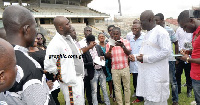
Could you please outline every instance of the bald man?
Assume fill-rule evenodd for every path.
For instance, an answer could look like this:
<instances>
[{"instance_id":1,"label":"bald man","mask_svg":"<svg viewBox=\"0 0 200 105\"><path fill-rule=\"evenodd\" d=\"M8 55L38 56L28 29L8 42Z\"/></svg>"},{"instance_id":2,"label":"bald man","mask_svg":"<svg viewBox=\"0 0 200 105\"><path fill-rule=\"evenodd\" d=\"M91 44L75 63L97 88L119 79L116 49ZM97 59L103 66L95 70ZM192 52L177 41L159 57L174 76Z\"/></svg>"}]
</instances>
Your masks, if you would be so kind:
<instances>
[{"instance_id":1,"label":"bald man","mask_svg":"<svg viewBox=\"0 0 200 105\"><path fill-rule=\"evenodd\" d=\"M71 30L70 32L71 26L69 21L66 17L60 16L56 16L58 17L55 17L53 22L57 32L56 34L50 42L47 48L46 53L44 64L44 69L53 74L58 75L57 78L59 79L60 87L64 95L64 98L66 102L66 105L70 105L74 102L74 105L83 105L85 104L84 99L84 85L83 81L84 71L84 66L80 51L76 45L75 44L71 36L70 37L71 32Z\"/></svg>"},{"instance_id":2,"label":"bald man","mask_svg":"<svg viewBox=\"0 0 200 105\"><path fill-rule=\"evenodd\" d=\"M76 32L74 27L71 27L70 32L70 34L73 40L76 41L77 39Z\"/></svg>"},{"instance_id":3,"label":"bald man","mask_svg":"<svg viewBox=\"0 0 200 105\"><path fill-rule=\"evenodd\" d=\"M0 38L2 38L6 40L6 33L4 28L0 28Z\"/></svg>"},{"instance_id":4,"label":"bald man","mask_svg":"<svg viewBox=\"0 0 200 105\"><path fill-rule=\"evenodd\" d=\"M18 68L18 72L20 76L20 77L16 78L16 80L14 85L10 90L9 88L9 93L4 96L4 98L0 98L0 102L2 100L6 101L9 105L47 105L52 103L49 100L49 89L46 83L46 78L41 67L37 61L36 61L28 55L28 47L33 46L33 45L35 38L36 32L35 27L36 25L34 17L32 15L29 10L21 6L9 6L4 10L3 17L3 22L7 37L7 40L13 45L15 52Z\"/></svg>"},{"instance_id":5,"label":"bald man","mask_svg":"<svg viewBox=\"0 0 200 105\"><path fill-rule=\"evenodd\" d=\"M141 25L143 29L148 31L146 35L144 36L143 43L141 47L139 52L139 56L136 56L136 60L142 63L138 63L138 77L136 95L139 96L143 96L145 100L145 101L144 105L167 105L167 100L169 97L170 92L169 89L169 69L168 58L171 53L171 43L168 32L162 27L160 25L156 25L154 17L154 13L150 10L147 10L141 13L140 17Z\"/></svg>"},{"instance_id":6,"label":"bald man","mask_svg":"<svg viewBox=\"0 0 200 105\"><path fill-rule=\"evenodd\" d=\"M3 39L0 38L0 92L3 92L11 88L14 84L16 76L17 71L16 66L16 59L14 50L10 43L9 43Z\"/></svg>"}]
</instances>

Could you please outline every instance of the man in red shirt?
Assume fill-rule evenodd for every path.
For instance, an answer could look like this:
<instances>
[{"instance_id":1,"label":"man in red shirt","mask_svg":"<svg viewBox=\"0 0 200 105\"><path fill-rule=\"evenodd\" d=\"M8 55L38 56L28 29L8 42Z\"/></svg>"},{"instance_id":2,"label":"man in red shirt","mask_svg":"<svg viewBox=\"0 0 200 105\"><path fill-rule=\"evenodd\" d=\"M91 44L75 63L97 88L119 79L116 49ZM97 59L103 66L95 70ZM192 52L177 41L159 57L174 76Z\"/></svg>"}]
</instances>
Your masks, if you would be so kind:
<instances>
[{"instance_id":1,"label":"man in red shirt","mask_svg":"<svg viewBox=\"0 0 200 105\"><path fill-rule=\"evenodd\" d=\"M121 80L122 78L124 88L125 98L125 105L130 105L130 75L128 63L128 57L131 53L131 50L130 43L125 39L120 38L121 34L120 28L116 27L114 27L112 31L113 39L116 41L115 46L109 45L109 42L106 46L106 57L112 59L112 64L111 62L112 67L111 71L114 85L115 89L116 100L118 104L119 105L123 105L122 97L121 92Z\"/></svg>"},{"instance_id":2,"label":"man in red shirt","mask_svg":"<svg viewBox=\"0 0 200 105\"><path fill-rule=\"evenodd\" d=\"M193 47L192 51L187 51L183 50L180 52L184 55L181 58L182 60L188 62L186 63L191 63L191 67L190 76L192 79L192 84L195 96L195 100L197 104L198 105L200 105L200 36L199 38L200 32L200 21L194 18L190 18L189 15L189 10L183 10L178 17L178 22L180 26L181 27L188 33L193 33L192 46ZM191 57L189 56L191 53Z\"/></svg>"}]
</instances>

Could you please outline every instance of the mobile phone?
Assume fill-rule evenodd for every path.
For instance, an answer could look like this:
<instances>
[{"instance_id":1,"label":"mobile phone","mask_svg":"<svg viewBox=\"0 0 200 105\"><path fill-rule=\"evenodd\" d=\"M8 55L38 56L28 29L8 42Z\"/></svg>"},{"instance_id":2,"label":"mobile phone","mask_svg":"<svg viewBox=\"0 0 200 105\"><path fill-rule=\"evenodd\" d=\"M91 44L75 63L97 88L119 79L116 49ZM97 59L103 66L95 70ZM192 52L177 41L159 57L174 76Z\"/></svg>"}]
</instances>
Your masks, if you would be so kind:
<instances>
[{"instance_id":1,"label":"mobile phone","mask_svg":"<svg viewBox=\"0 0 200 105\"><path fill-rule=\"evenodd\" d=\"M119 40L117 40L118 43L123 43Z\"/></svg>"}]
</instances>

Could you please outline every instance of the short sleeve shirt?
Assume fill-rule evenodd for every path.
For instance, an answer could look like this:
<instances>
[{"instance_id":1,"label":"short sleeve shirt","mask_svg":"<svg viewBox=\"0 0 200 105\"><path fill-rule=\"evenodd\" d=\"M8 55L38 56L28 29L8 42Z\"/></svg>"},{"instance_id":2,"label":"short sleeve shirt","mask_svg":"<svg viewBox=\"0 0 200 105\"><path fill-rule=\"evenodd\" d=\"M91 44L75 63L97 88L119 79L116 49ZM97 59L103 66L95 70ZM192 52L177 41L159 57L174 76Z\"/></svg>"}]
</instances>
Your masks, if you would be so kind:
<instances>
[{"instance_id":1,"label":"short sleeve shirt","mask_svg":"<svg viewBox=\"0 0 200 105\"><path fill-rule=\"evenodd\" d=\"M112 63L111 62L112 66L112 69L118 69L116 70L121 69L128 67L128 56L124 53L123 49L119 46L114 46L111 51L111 55ZM125 46L128 50L131 50L130 44L128 40L124 39L120 39L122 43L123 42ZM108 42L106 45L106 54L109 50L109 48L110 46Z\"/></svg>"}]
</instances>

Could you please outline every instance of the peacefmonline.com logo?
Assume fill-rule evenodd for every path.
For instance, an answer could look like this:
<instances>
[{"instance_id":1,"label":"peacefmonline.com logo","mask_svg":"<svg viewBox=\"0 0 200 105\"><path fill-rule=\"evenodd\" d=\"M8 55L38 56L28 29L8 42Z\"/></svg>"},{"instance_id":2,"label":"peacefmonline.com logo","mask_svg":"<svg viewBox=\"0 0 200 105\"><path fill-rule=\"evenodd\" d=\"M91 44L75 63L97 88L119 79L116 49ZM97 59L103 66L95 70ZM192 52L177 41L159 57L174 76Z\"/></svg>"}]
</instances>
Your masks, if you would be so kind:
<instances>
[{"instance_id":1,"label":"peacefmonline.com logo","mask_svg":"<svg viewBox=\"0 0 200 105\"><path fill-rule=\"evenodd\" d=\"M63 58L74 58L81 59L82 57L82 55L69 55L61 54L59 55L49 55L49 59L54 58L54 59Z\"/></svg>"}]
</instances>

